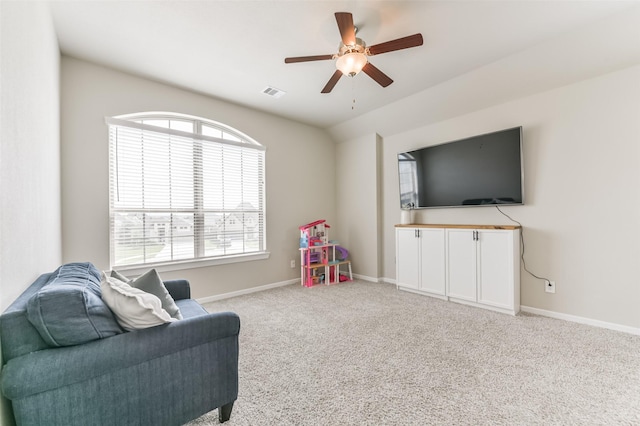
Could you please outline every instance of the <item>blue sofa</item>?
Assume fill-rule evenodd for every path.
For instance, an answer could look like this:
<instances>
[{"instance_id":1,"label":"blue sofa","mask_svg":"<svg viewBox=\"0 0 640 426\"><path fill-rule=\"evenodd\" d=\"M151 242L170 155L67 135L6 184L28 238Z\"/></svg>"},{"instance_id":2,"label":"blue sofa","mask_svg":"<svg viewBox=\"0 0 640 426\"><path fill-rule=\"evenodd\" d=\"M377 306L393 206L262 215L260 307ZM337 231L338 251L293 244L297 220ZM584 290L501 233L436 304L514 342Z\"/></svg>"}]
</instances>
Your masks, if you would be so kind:
<instances>
[{"instance_id":1,"label":"blue sofa","mask_svg":"<svg viewBox=\"0 0 640 426\"><path fill-rule=\"evenodd\" d=\"M55 280L59 270L40 276L0 317L0 333L4 366L0 374L0 387L4 396L10 400L17 425L141 425L181 425L218 407L220 423L228 420L238 393L238 338L240 323L238 316L229 312L208 314L195 300L190 299L189 283L185 280L164 281L165 286L179 308L184 319L153 327L127 332L115 329L99 332L95 339L85 343L54 347L44 339L27 311L29 302L35 295ZM88 269L86 283L76 282L70 284L80 286L81 302L86 304L89 324L97 329L95 315L110 314L96 297L95 268L90 264L79 264ZM72 300L64 310L67 317L74 315ZM93 305L86 303L91 298Z\"/></svg>"}]
</instances>

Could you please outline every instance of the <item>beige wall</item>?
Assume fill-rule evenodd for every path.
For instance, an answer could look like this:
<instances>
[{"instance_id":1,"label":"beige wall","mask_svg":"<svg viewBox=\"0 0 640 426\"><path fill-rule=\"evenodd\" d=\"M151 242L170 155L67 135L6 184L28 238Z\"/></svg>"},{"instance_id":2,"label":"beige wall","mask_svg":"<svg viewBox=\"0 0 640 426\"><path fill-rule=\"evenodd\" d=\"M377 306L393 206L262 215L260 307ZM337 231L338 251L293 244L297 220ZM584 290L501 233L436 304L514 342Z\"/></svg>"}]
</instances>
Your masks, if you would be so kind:
<instances>
[{"instance_id":1,"label":"beige wall","mask_svg":"<svg viewBox=\"0 0 640 426\"><path fill-rule=\"evenodd\" d=\"M59 64L60 58L57 41L47 7L40 3L0 2L1 9L0 102L0 238L0 307L3 311L37 276L59 263L61 254L60 217L59 116Z\"/></svg>"},{"instance_id":2,"label":"beige wall","mask_svg":"<svg viewBox=\"0 0 640 426\"><path fill-rule=\"evenodd\" d=\"M391 280L395 278L394 224L398 223L400 215L396 156L398 152L521 125L524 129L525 184L526 205L502 208L505 212L523 224L526 247L525 257L528 268L535 273L556 281L556 294L545 293L542 282L523 272L521 283L521 305L638 329L640 325L640 287L637 270L640 246L640 65L588 80L384 138L383 158L384 188L384 276ZM509 224L509 220L492 207L418 210L417 223Z\"/></svg>"},{"instance_id":3,"label":"beige wall","mask_svg":"<svg viewBox=\"0 0 640 426\"><path fill-rule=\"evenodd\" d=\"M336 191L339 233L333 234L338 238L340 245L349 250L349 255L354 273L364 279L377 281L380 276L382 265L380 261L381 249L379 227L382 221L381 215L380 186L379 161L380 157L381 139L375 132L350 141L337 144L336 149Z\"/></svg>"},{"instance_id":4,"label":"beige wall","mask_svg":"<svg viewBox=\"0 0 640 426\"><path fill-rule=\"evenodd\" d=\"M62 57L61 109L63 248L63 261L91 261L102 269L109 269L108 163L108 134L104 117L144 111L162 111L177 112L207 118L232 126L266 146L266 191L267 249L271 252L270 259L161 273L162 278L186 278L191 281L194 297L201 298L296 279L299 275L299 268L291 269L289 263L294 259L299 266L298 241L298 226L316 219L325 219L332 224L335 219L335 145L326 133L318 129L230 103L123 73L69 57Z\"/></svg>"},{"instance_id":5,"label":"beige wall","mask_svg":"<svg viewBox=\"0 0 640 426\"><path fill-rule=\"evenodd\" d=\"M59 53L56 38L47 7L40 3L28 2L0 2L0 243L0 311L2 311L39 275L56 267L61 259L60 210L59 119ZM0 424L7 425L12 424L8 403L3 399L0 405Z\"/></svg>"}]
</instances>

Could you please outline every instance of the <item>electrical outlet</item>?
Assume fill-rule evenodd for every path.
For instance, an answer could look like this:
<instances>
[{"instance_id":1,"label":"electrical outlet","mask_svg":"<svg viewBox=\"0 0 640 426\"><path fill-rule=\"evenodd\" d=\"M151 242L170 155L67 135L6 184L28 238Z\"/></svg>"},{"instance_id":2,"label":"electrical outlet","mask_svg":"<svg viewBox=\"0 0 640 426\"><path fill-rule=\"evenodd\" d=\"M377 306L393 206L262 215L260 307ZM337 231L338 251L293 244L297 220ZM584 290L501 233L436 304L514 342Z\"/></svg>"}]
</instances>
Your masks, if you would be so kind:
<instances>
[{"instance_id":1,"label":"electrical outlet","mask_svg":"<svg viewBox=\"0 0 640 426\"><path fill-rule=\"evenodd\" d=\"M290 266L292 269L296 267L296 265L295 260L290 260Z\"/></svg>"},{"instance_id":2,"label":"electrical outlet","mask_svg":"<svg viewBox=\"0 0 640 426\"><path fill-rule=\"evenodd\" d=\"M555 293L556 289L556 285L555 281L553 281L545 280L545 292L550 293Z\"/></svg>"}]
</instances>

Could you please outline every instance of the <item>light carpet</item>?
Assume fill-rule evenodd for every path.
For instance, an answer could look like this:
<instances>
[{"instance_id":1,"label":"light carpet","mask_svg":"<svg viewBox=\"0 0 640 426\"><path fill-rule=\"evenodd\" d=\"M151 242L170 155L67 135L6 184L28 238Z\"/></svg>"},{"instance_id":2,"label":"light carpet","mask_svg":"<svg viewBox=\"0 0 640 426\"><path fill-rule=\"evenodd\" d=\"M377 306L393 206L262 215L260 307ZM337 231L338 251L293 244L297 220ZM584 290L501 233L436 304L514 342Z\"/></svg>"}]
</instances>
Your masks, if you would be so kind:
<instances>
[{"instance_id":1,"label":"light carpet","mask_svg":"<svg viewBox=\"0 0 640 426\"><path fill-rule=\"evenodd\" d=\"M401 291L389 284L355 281L329 286L303 287L292 285L206 304L207 311L235 311L241 319L239 374L239 394L228 425L564 425L640 425L640 337L632 335L524 313L515 317ZM193 426L218 424L215 410L188 424Z\"/></svg>"}]
</instances>

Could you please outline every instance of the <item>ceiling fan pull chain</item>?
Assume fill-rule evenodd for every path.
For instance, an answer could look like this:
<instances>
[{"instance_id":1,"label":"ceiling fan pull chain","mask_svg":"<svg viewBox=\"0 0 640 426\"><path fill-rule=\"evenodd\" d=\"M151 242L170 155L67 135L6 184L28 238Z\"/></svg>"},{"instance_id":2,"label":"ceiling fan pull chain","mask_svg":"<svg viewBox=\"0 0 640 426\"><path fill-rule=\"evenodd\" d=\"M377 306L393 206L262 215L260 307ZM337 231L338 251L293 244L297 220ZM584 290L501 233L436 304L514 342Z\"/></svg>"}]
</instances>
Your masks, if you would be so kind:
<instances>
[{"instance_id":1,"label":"ceiling fan pull chain","mask_svg":"<svg viewBox=\"0 0 640 426\"><path fill-rule=\"evenodd\" d=\"M355 90L355 79L352 79L352 104L351 109L354 110L355 108L356 99Z\"/></svg>"}]
</instances>

